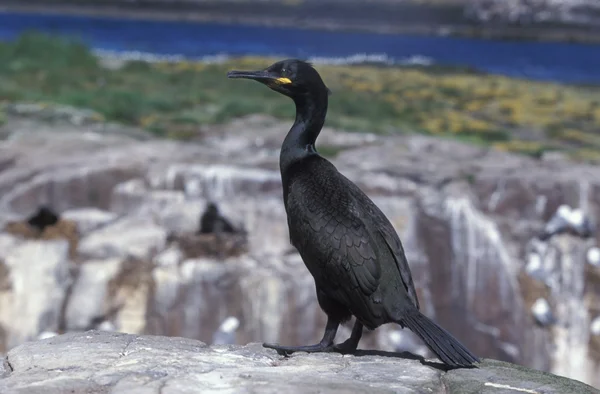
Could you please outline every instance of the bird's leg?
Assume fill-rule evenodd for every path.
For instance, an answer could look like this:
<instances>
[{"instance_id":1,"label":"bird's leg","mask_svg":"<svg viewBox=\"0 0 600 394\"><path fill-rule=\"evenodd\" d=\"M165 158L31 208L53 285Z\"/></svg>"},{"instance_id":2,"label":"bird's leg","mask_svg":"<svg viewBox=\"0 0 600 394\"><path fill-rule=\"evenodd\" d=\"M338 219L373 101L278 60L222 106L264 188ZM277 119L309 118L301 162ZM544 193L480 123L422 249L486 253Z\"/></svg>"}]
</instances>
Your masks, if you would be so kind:
<instances>
[{"instance_id":1,"label":"bird's leg","mask_svg":"<svg viewBox=\"0 0 600 394\"><path fill-rule=\"evenodd\" d=\"M334 351L342 353L350 353L354 352L357 348L363 332L363 324L356 320L352 330L351 336L344 343L338 344L334 346Z\"/></svg>"},{"instance_id":2,"label":"bird's leg","mask_svg":"<svg viewBox=\"0 0 600 394\"><path fill-rule=\"evenodd\" d=\"M280 345L264 343L263 347L276 350L281 355L288 355L297 352L328 352L333 350L333 344L340 322L330 317L328 317L327 323L323 337L318 344L301 346L294 347L280 346Z\"/></svg>"}]
</instances>

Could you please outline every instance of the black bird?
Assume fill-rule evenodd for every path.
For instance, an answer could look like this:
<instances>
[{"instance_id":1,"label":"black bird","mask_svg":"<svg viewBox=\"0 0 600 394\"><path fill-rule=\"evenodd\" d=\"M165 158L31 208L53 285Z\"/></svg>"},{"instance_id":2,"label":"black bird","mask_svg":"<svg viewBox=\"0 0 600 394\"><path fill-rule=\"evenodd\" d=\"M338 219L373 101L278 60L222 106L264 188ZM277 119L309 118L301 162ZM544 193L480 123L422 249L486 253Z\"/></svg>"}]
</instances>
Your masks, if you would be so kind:
<instances>
[{"instance_id":1,"label":"black bird","mask_svg":"<svg viewBox=\"0 0 600 394\"><path fill-rule=\"evenodd\" d=\"M306 266L314 278L319 305L328 317L323 338L318 344L294 347L264 344L282 354L289 354L297 351L314 352L331 351L354 352L358 345L364 326L372 330L383 324L394 322L415 332L442 361L450 366L471 366L479 360L450 334L419 311L419 305L411 274L400 239L389 221L377 206L353 183L317 152L315 142L324 124L330 92L313 66L301 60L289 59L274 64L261 71L229 71L227 77L253 79L292 99L296 107L296 118L282 145L280 156L280 168L283 186L283 198L287 216L291 242L298 250ZM340 323L349 320L353 314L357 318L349 340L334 346L334 339Z\"/></svg>"},{"instance_id":2,"label":"black bird","mask_svg":"<svg viewBox=\"0 0 600 394\"><path fill-rule=\"evenodd\" d=\"M55 225L59 219L58 215L53 212L48 206L42 205L35 214L30 217L27 221L28 225L35 228L41 232L47 227Z\"/></svg>"},{"instance_id":3,"label":"black bird","mask_svg":"<svg viewBox=\"0 0 600 394\"><path fill-rule=\"evenodd\" d=\"M218 207L214 202L208 202L204 212L201 216L199 226L198 234L217 233L235 233L237 230L225 217L220 214Z\"/></svg>"}]
</instances>

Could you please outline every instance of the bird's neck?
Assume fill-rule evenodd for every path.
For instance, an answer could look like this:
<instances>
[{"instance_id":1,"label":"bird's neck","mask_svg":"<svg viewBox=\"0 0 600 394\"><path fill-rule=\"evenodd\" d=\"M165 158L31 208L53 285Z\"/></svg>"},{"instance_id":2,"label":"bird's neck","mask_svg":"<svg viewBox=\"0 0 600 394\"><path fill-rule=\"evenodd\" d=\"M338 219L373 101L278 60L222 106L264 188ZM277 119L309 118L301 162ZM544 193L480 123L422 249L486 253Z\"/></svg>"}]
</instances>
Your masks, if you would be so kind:
<instances>
[{"instance_id":1,"label":"bird's neck","mask_svg":"<svg viewBox=\"0 0 600 394\"><path fill-rule=\"evenodd\" d=\"M296 117L293 125L287 135L283 143L280 156L280 168L282 173L291 165L303 158L312 155L316 155L315 142L324 124L327 111L328 100L327 93L323 93L319 95L310 95L304 96L294 99L296 107Z\"/></svg>"}]
</instances>

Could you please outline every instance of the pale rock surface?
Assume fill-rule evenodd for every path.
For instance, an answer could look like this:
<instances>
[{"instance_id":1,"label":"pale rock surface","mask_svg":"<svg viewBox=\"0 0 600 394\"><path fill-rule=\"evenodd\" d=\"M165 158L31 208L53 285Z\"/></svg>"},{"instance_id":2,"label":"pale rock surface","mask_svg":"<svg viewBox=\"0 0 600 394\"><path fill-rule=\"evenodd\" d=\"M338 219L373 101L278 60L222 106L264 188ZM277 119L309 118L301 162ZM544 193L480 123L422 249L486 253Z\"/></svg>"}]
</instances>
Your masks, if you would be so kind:
<instances>
[{"instance_id":1,"label":"pale rock surface","mask_svg":"<svg viewBox=\"0 0 600 394\"><path fill-rule=\"evenodd\" d=\"M97 300L109 300L109 282L117 276L122 264L122 260L118 258L102 260L89 260L84 264L80 266L75 284L73 286L70 293L70 301L67 306L66 311L66 329L71 330L78 330L85 329L96 318L106 315L116 305L108 305Z\"/></svg>"},{"instance_id":2,"label":"pale rock surface","mask_svg":"<svg viewBox=\"0 0 600 394\"><path fill-rule=\"evenodd\" d=\"M70 286L68 244L67 240L51 240L49 241L35 241L19 243L9 250L3 250L3 263L10 276L7 285L3 290L0 286L0 327L5 327L5 337L0 340L8 349L22 342L36 337L41 327L53 330L58 328L61 311L65 299L66 289Z\"/></svg>"},{"instance_id":3,"label":"pale rock surface","mask_svg":"<svg viewBox=\"0 0 600 394\"><path fill-rule=\"evenodd\" d=\"M469 17L484 22L492 23L496 22L530 24L539 23L563 23L592 26L596 25L600 20L598 13L600 9L600 4L594 0L469 0L465 8L465 14Z\"/></svg>"},{"instance_id":4,"label":"pale rock surface","mask_svg":"<svg viewBox=\"0 0 600 394\"><path fill-rule=\"evenodd\" d=\"M80 241L79 252L86 257L94 259L123 258L131 256L140 259L150 259L152 256L165 247L167 233L165 229L155 223L152 218L134 217L130 218L125 218L103 228L85 237Z\"/></svg>"},{"instance_id":5,"label":"pale rock surface","mask_svg":"<svg viewBox=\"0 0 600 394\"><path fill-rule=\"evenodd\" d=\"M81 236L85 235L116 220L119 217L114 213L92 207L88 208L82 208L70 210L61 213L61 218L72 221L76 223L78 231Z\"/></svg>"},{"instance_id":6,"label":"pale rock surface","mask_svg":"<svg viewBox=\"0 0 600 394\"><path fill-rule=\"evenodd\" d=\"M298 353L288 357L278 356L275 351L263 349L260 344L252 343L245 346L217 345L210 347L199 341L175 337L143 336L93 331L73 333L34 342L26 343L10 351L4 363L0 364L0 392L7 394L65 394L75 392L93 394L107 393L118 394L175 394L220 392L251 393L399 393L497 394L502 393L559 394L571 393L595 394L599 391L582 383L499 361L484 360L478 369L458 369L447 371L437 362L425 361L409 354L359 351L356 355Z\"/></svg>"}]
</instances>

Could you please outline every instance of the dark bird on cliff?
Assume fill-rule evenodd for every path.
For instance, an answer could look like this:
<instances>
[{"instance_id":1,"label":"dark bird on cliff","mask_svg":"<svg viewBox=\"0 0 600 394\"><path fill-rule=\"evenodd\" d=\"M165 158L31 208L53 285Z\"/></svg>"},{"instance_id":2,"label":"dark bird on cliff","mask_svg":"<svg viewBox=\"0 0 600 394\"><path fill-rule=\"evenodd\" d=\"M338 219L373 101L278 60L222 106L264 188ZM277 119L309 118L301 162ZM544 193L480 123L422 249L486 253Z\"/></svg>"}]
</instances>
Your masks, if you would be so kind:
<instances>
[{"instance_id":1,"label":"dark bird on cliff","mask_svg":"<svg viewBox=\"0 0 600 394\"><path fill-rule=\"evenodd\" d=\"M213 202L209 202L206 207L200 219L198 234L202 234L215 233L219 234L222 233L233 233L237 232L236 228L223 216L221 214L219 210L217 205Z\"/></svg>"},{"instance_id":2,"label":"dark bird on cliff","mask_svg":"<svg viewBox=\"0 0 600 394\"><path fill-rule=\"evenodd\" d=\"M49 207L42 205L38 210L38 211L27 220L28 225L36 229L41 232L47 227L55 225L59 219L58 215L52 211Z\"/></svg>"},{"instance_id":3,"label":"dark bird on cliff","mask_svg":"<svg viewBox=\"0 0 600 394\"><path fill-rule=\"evenodd\" d=\"M227 76L231 78L243 78L255 80L292 99L296 107L296 118L282 145L280 156L280 168L283 186L283 199L287 215L291 243L299 252L306 266L314 278L319 305L328 317L323 337L318 344L293 347L274 344L263 344L285 355L298 351L311 352L335 351L349 354L356 350L364 327L373 330L382 324L394 322L415 332L434 353L446 364L453 367L469 367L480 360L444 329L421 313L413 281L401 242L392 225L379 208L352 182L338 171L334 165L317 153L315 142L324 124L330 92L317 71L308 62L288 58L259 71L230 71ZM353 314L357 319L349 339L337 346L334 341L340 323L349 320Z\"/></svg>"}]
</instances>

